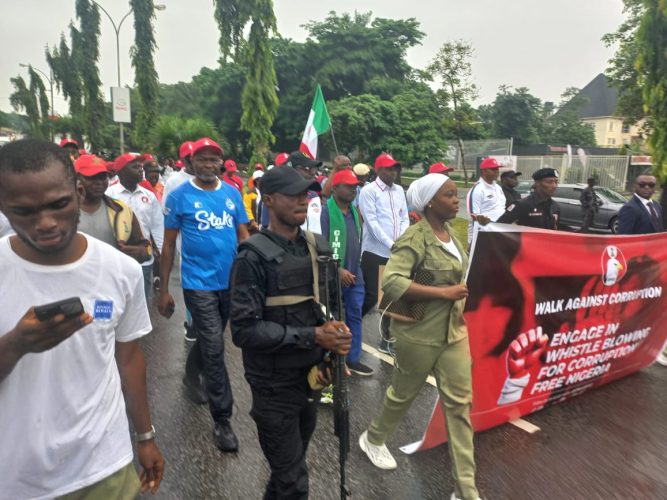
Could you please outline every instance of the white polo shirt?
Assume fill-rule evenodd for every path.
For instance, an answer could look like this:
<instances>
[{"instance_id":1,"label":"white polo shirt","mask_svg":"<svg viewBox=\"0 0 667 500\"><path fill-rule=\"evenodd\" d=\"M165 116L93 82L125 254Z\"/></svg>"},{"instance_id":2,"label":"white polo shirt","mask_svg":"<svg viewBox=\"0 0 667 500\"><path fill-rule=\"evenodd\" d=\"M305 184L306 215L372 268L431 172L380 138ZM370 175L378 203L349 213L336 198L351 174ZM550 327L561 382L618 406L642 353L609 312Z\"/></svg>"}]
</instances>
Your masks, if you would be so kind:
<instances>
[{"instance_id":1,"label":"white polo shirt","mask_svg":"<svg viewBox=\"0 0 667 500\"><path fill-rule=\"evenodd\" d=\"M506 198L501 186L494 181L491 185L482 179L479 179L467 194L467 206L468 212L472 218L473 215L482 215L488 217L492 221L496 221L499 217L505 213ZM472 239L474 225L479 224L476 222L469 224L468 231L468 244Z\"/></svg>"},{"instance_id":2,"label":"white polo shirt","mask_svg":"<svg viewBox=\"0 0 667 500\"><path fill-rule=\"evenodd\" d=\"M131 192L120 183L117 183L107 189L106 194L112 198L121 201L130 207L136 216L140 224L144 237L148 239L152 237L161 253L162 247L164 236L164 219L160 203L154 193L138 185L134 192ZM153 255L149 260L142 263L142 266L151 266L154 261Z\"/></svg>"}]
</instances>

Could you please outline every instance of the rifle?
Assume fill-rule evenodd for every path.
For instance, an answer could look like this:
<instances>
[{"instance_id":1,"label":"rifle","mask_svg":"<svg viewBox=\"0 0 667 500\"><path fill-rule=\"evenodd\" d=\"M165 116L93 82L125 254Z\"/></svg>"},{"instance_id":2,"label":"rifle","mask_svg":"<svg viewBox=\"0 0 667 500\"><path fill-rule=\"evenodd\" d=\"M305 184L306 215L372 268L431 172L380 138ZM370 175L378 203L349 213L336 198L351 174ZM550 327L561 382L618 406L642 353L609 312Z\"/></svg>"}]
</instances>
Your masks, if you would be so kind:
<instances>
[{"instance_id":1,"label":"rifle","mask_svg":"<svg viewBox=\"0 0 667 500\"><path fill-rule=\"evenodd\" d=\"M346 461L349 450L349 391L346 378L345 356L333 352L333 401L334 423L334 434L339 438L339 463L340 485L340 498L344 500L351 494L346 483ZM332 312L330 301L330 290L329 286L330 270L333 267L333 276L336 288L336 296L339 321L345 321L339 272L339 262L328 256L320 256L316 259L324 267L325 296L324 303L326 320L336 319Z\"/></svg>"}]
</instances>

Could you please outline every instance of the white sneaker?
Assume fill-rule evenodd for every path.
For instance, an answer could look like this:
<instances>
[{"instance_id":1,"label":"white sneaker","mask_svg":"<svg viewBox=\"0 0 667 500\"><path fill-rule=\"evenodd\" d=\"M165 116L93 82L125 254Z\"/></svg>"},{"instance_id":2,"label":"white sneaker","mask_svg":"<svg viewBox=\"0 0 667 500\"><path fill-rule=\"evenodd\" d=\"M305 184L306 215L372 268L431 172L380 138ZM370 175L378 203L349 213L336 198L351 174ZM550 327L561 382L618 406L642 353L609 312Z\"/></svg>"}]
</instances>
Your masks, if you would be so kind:
<instances>
[{"instance_id":1,"label":"white sneaker","mask_svg":"<svg viewBox=\"0 0 667 500\"><path fill-rule=\"evenodd\" d=\"M667 366L667 355L666 353L667 351L662 351L664 352L660 353L656 360L657 362L658 363L663 366Z\"/></svg>"},{"instance_id":2,"label":"white sneaker","mask_svg":"<svg viewBox=\"0 0 667 500\"><path fill-rule=\"evenodd\" d=\"M368 457L371 462L378 468L386 470L393 470L397 468L397 463L385 445L374 445L368 441L367 431L364 431L359 439L359 445L362 450Z\"/></svg>"}]
</instances>

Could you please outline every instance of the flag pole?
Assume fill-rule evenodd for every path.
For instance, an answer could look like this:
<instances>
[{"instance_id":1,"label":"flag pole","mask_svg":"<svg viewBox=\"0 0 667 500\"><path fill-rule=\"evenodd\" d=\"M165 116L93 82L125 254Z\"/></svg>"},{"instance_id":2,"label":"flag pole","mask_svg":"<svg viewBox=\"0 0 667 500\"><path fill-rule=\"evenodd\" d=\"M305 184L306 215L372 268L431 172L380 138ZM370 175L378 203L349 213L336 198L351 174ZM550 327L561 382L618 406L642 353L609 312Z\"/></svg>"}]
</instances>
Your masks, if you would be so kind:
<instances>
[{"instance_id":1,"label":"flag pole","mask_svg":"<svg viewBox=\"0 0 667 500\"><path fill-rule=\"evenodd\" d=\"M331 123L330 131L331 133L332 138L335 151L337 157L339 154L339 153L336 142L335 137L333 130L333 123Z\"/></svg>"}]
</instances>

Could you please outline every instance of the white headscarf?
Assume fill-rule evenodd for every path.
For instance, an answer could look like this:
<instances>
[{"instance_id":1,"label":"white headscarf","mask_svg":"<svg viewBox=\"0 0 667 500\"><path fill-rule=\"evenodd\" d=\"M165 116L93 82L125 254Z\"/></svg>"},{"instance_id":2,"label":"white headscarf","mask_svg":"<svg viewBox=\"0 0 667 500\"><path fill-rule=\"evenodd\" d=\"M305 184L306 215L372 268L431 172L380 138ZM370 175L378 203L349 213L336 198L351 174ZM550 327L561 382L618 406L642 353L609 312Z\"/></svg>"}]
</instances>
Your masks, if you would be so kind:
<instances>
[{"instance_id":1,"label":"white headscarf","mask_svg":"<svg viewBox=\"0 0 667 500\"><path fill-rule=\"evenodd\" d=\"M448 176L438 173L428 174L412 182L407 191L407 202L410 209L423 214L425 208L431 201L443 184L449 180Z\"/></svg>"}]
</instances>

